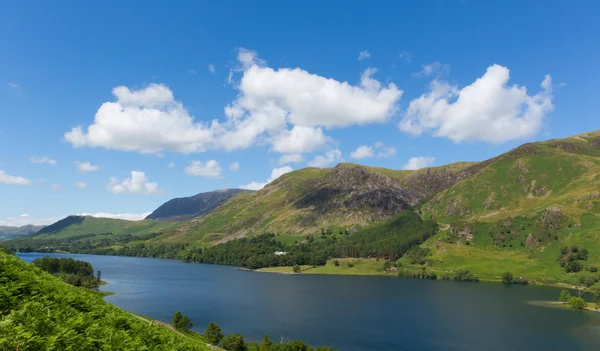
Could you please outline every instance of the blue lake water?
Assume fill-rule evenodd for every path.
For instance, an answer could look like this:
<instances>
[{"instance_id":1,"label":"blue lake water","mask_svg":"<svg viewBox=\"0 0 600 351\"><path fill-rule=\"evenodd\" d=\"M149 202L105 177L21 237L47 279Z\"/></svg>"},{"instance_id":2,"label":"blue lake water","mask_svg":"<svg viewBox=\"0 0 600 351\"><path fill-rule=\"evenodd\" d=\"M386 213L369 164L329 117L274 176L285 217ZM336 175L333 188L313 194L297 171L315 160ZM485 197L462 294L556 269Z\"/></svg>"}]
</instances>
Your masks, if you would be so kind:
<instances>
[{"instance_id":1,"label":"blue lake water","mask_svg":"<svg viewBox=\"0 0 600 351\"><path fill-rule=\"evenodd\" d=\"M535 300L556 300L560 290L546 287L409 279L390 277L289 275L250 272L226 266L182 263L176 260L69 254L50 254L56 257L72 257L90 262L94 268L102 270L102 279L108 282L101 290L116 292L107 301L129 311L167 322L177 310L191 317L195 330L202 331L210 321L215 321L227 333L240 333L249 341L260 340L266 332L275 340L300 339L313 346L328 345L345 351L386 350L529 350L600 350L600 313L575 311L537 306L528 302ZM48 254L22 253L18 256L28 262Z\"/></svg>"}]
</instances>

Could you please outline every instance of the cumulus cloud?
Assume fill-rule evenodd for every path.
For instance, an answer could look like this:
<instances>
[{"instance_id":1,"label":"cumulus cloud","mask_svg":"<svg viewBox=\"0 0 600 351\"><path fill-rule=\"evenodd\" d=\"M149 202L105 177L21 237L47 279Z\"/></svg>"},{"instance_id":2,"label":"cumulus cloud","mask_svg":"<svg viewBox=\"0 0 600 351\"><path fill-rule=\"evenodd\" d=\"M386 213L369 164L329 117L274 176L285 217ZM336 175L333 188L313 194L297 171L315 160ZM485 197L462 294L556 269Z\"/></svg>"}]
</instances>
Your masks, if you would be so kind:
<instances>
[{"instance_id":1,"label":"cumulus cloud","mask_svg":"<svg viewBox=\"0 0 600 351\"><path fill-rule=\"evenodd\" d=\"M408 162L403 168L405 170L416 170L427 167L431 166L435 161L435 157L412 157Z\"/></svg>"},{"instance_id":2,"label":"cumulus cloud","mask_svg":"<svg viewBox=\"0 0 600 351\"><path fill-rule=\"evenodd\" d=\"M322 128L316 128L297 125L290 130L284 130L274 137L272 143L272 150L279 153L309 153L323 147L327 143L328 139L323 132Z\"/></svg>"},{"instance_id":3,"label":"cumulus cloud","mask_svg":"<svg viewBox=\"0 0 600 351\"><path fill-rule=\"evenodd\" d=\"M25 213L23 214L21 214L20 217L30 217L30 215Z\"/></svg>"},{"instance_id":4,"label":"cumulus cloud","mask_svg":"<svg viewBox=\"0 0 600 351\"><path fill-rule=\"evenodd\" d=\"M38 164L44 164L55 165L57 164L56 160L53 159L48 157L42 156L34 156L34 157L29 158L30 162Z\"/></svg>"},{"instance_id":5,"label":"cumulus cloud","mask_svg":"<svg viewBox=\"0 0 600 351\"><path fill-rule=\"evenodd\" d=\"M301 154L286 154L281 156L277 162L280 165L291 163L299 163L303 162L304 158Z\"/></svg>"},{"instance_id":6,"label":"cumulus cloud","mask_svg":"<svg viewBox=\"0 0 600 351\"><path fill-rule=\"evenodd\" d=\"M74 164L76 164L79 171L83 173L93 172L98 170L101 168L97 165L94 165L89 162L86 162L74 161Z\"/></svg>"},{"instance_id":7,"label":"cumulus cloud","mask_svg":"<svg viewBox=\"0 0 600 351\"><path fill-rule=\"evenodd\" d=\"M28 185L32 183L33 182L29 179L23 177L10 175L1 170L0 171L0 183L9 184L24 185Z\"/></svg>"},{"instance_id":8,"label":"cumulus cloud","mask_svg":"<svg viewBox=\"0 0 600 351\"><path fill-rule=\"evenodd\" d=\"M152 194L160 192L161 190L155 182L150 182L146 176L145 172L137 171L132 171L130 177L120 180L114 177L111 177L108 184L107 183L107 188L110 192L119 194L121 193L144 194Z\"/></svg>"},{"instance_id":9,"label":"cumulus cloud","mask_svg":"<svg viewBox=\"0 0 600 351\"><path fill-rule=\"evenodd\" d=\"M350 157L355 159L359 159L368 158L374 157L374 152L372 147L365 145L361 145L363 146L360 146L354 151L350 153Z\"/></svg>"},{"instance_id":10,"label":"cumulus cloud","mask_svg":"<svg viewBox=\"0 0 600 351\"><path fill-rule=\"evenodd\" d=\"M18 227L26 225L48 225L54 223L59 220L67 216L54 216L46 217L26 216L21 215L16 217L12 217L0 218L0 226L13 226Z\"/></svg>"},{"instance_id":11,"label":"cumulus cloud","mask_svg":"<svg viewBox=\"0 0 600 351\"><path fill-rule=\"evenodd\" d=\"M56 183L52 185L51 188L52 191L60 191L64 190L63 186L59 184L56 184Z\"/></svg>"},{"instance_id":12,"label":"cumulus cloud","mask_svg":"<svg viewBox=\"0 0 600 351\"><path fill-rule=\"evenodd\" d=\"M484 75L471 84L461 89L436 79L431 83L430 91L411 101L408 108L399 125L399 129L417 136L427 132L432 132L434 136L448 138L457 143L465 141L482 141L497 143L532 136L540 131L544 116L554 110L551 78L548 74L541 84L542 91L534 95L528 95L526 88L518 85L507 86L510 77L508 68L498 65L489 66Z\"/></svg>"},{"instance_id":13,"label":"cumulus cloud","mask_svg":"<svg viewBox=\"0 0 600 351\"><path fill-rule=\"evenodd\" d=\"M175 167L175 164L172 162L170 162L167 166L167 168L171 168Z\"/></svg>"},{"instance_id":14,"label":"cumulus cloud","mask_svg":"<svg viewBox=\"0 0 600 351\"><path fill-rule=\"evenodd\" d=\"M339 149L334 149L336 150L331 150L325 153L325 155L321 155L317 156L307 163L309 167L315 167L322 168L326 167L335 163L343 162L342 154Z\"/></svg>"},{"instance_id":15,"label":"cumulus cloud","mask_svg":"<svg viewBox=\"0 0 600 351\"><path fill-rule=\"evenodd\" d=\"M215 68L214 64L209 64L208 67L208 69L210 73L214 73L216 72L216 68Z\"/></svg>"},{"instance_id":16,"label":"cumulus cloud","mask_svg":"<svg viewBox=\"0 0 600 351\"><path fill-rule=\"evenodd\" d=\"M189 175L205 177L210 178L216 178L221 177L221 169L220 165L217 161L213 160L209 160L204 163L200 161L192 161L192 163L184 169L184 172Z\"/></svg>"},{"instance_id":17,"label":"cumulus cloud","mask_svg":"<svg viewBox=\"0 0 600 351\"><path fill-rule=\"evenodd\" d=\"M402 91L393 83L384 85L374 78L377 70L370 67L363 72L357 85L313 74L299 68L270 68L253 50L240 49L237 56L239 67L231 71L230 82L238 92L237 98L225 107L225 120L212 120L208 123L195 121L166 85L152 84L137 90L122 86L113 89L114 101L106 102L100 106L91 125L75 127L64 135L65 140L75 147L96 147L155 154L164 151L183 153L203 152L209 150L234 150L247 148L260 141L272 144L273 150L282 153L310 152L322 146L327 140L321 127L329 128L387 122L397 111ZM309 132L314 134L312 140L306 140ZM239 81L235 79L234 74L242 73Z\"/></svg>"},{"instance_id":18,"label":"cumulus cloud","mask_svg":"<svg viewBox=\"0 0 600 351\"><path fill-rule=\"evenodd\" d=\"M435 76L440 77L448 75L450 72L450 65L441 63L436 61L429 64L424 64L421 71L412 75L418 77L423 77Z\"/></svg>"},{"instance_id":19,"label":"cumulus cloud","mask_svg":"<svg viewBox=\"0 0 600 351\"><path fill-rule=\"evenodd\" d=\"M412 61L412 53L407 51L403 51L397 56L401 59L409 63Z\"/></svg>"},{"instance_id":20,"label":"cumulus cloud","mask_svg":"<svg viewBox=\"0 0 600 351\"><path fill-rule=\"evenodd\" d=\"M152 213L151 211L139 214L127 213L118 214L116 213L106 213L102 212L96 213L80 213L76 215L83 216L90 216L100 218L107 218L127 220L131 221L135 221L142 220Z\"/></svg>"},{"instance_id":21,"label":"cumulus cloud","mask_svg":"<svg viewBox=\"0 0 600 351\"><path fill-rule=\"evenodd\" d=\"M360 61L364 59L370 58L371 56L371 54L366 50L359 52L358 60Z\"/></svg>"},{"instance_id":22,"label":"cumulus cloud","mask_svg":"<svg viewBox=\"0 0 600 351\"><path fill-rule=\"evenodd\" d=\"M376 142L373 146L363 145L358 147L355 151L351 152L350 157L356 159L372 158L376 156L380 158L385 158L394 156L397 152L396 148L390 146L386 146L381 142Z\"/></svg>"},{"instance_id":23,"label":"cumulus cloud","mask_svg":"<svg viewBox=\"0 0 600 351\"><path fill-rule=\"evenodd\" d=\"M73 185L79 189L83 189L82 190L87 188L87 184L84 182L77 182Z\"/></svg>"},{"instance_id":24,"label":"cumulus cloud","mask_svg":"<svg viewBox=\"0 0 600 351\"><path fill-rule=\"evenodd\" d=\"M239 186L239 188L249 190L259 190L271 182L275 180L284 174L294 171L292 170L294 169L289 166L286 166L282 167L273 169L269 177L266 182L263 183L254 181L248 184Z\"/></svg>"},{"instance_id":25,"label":"cumulus cloud","mask_svg":"<svg viewBox=\"0 0 600 351\"><path fill-rule=\"evenodd\" d=\"M238 161L231 163L229 166L229 170L234 171L238 171L240 169L240 165Z\"/></svg>"}]
</instances>

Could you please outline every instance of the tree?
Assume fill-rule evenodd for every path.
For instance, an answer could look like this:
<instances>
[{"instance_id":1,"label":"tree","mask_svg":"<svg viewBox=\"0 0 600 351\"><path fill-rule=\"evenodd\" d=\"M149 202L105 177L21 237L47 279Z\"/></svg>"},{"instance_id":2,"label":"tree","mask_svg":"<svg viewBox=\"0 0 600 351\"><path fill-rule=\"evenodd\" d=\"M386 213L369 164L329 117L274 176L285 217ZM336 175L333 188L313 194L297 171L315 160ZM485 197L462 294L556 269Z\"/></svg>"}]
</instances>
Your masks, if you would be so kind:
<instances>
[{"instance_id":1,"label":"tree","mask_svg":"<svg viewBox=\"0 0 600 351\"><path fill-rule=\"evenodd\" d=\"M512 273L508 272L504 272L502 276L502 281L504 284L508 284L512 283L513 279L513 277Z\"/></svg>"},{"instance_id":2,"label":"tree","mask_svg":"<svg viewBox=\"0 0 600 351\"><path fill-rule=\"evenodd\" d=\"M294 265L293 268L293 272L296 273L300 273L301 271L301 267L298 265Z\"/></svg>"},{"instance_id":3,"label":"tree","mask_svg":"<svg viewBox=\"0 0 600 351\"><path fill-rule=\"evenodd\" d=\"M584 309L586 305L586 301L581 298L577 297L571 297L570 301L569 299L569 304L573 307L580 310Z\"/></svg>"},{"instance_id":4,"label":"tree","mask_svg":"<svg viewBox=\"0 0 600 351\"><path fill-rule=\"evenodd\" d=\"M389 260L388 260L384 263L383 267L383 271L386 272L391 269L392 265L391 261Z\"/></svg>"},{"instance_id":5,"label":"tree","mask_svg":"<svg viewBox=\"0 0 600 351\"><path fill-rule=\"evenodd\" d=\"M97 282L100 283L101 281L101 270L98 270L97 273Z\"/></svg>"},{"instance_id":6,"label":"tree","mask_svg":"<svg viewBox=\"0 0 600 351\"><path fill-rule=\"evenodd\" d=\"M173 315L172 322L172 326L177 329L182 330L190 330L193 326L193 324L189 317L181 314L182 313L178 311Z\"/></svg>"},{"instance_id":7,"label":"tree","mask_svg":"<svg viewBox=\"0 0 600 351\"><path fill-rule=\"evenodd\" d=\"M247 351L248 349L243 339L243 336L239 334L231 334L229 335L223 339L221 344L224 349L230 351Z\"/></svg>"},{"instance_id":8,"label":"tree","mask_svg":"<svg viewBox=\"0 0 600 351\"><path fill-rule=\"evenodd\" d=\"M570 295L569 291L565 290L562 290L559 297L559 301L563 303L567 303L571 299L571 295Z\"/></svg>"},{"instance_id":9,"label":"tree","mask_svg":"<svg viewBox=\"0 0 600 351\"><path fill-rule=\"evenodd\" d=\"M262 351L270 351L270 349L273 344L272 340L271 340L267 334L265 334L260 345L259 346L259 350Z\"/></svg>"},{"instance_id":10,"label":"tree","mask_svg":"<svg viewBox=\"0 0 600 351\"><path fill-rule=\"evenodd\" d=\"M210 344L214 345L218 345L221 341L223 338L223 334L219 326L215 323L211 321L208 326L204 334L205 337Z\"/></svg>"}]
</instances>

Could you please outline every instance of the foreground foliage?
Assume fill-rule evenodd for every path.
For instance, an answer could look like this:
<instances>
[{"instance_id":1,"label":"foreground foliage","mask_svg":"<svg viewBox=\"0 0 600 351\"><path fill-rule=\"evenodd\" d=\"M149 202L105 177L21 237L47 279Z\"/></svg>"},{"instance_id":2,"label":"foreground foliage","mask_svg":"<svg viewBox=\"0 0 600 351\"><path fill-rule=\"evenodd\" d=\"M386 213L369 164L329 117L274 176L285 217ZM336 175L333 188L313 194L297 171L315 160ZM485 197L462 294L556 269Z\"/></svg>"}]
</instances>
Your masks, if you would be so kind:
<instances>
[{"instance_id":1,"label":"foreground foliage","mask_svg":"<svg viewBox=\"0 0 600 351\"><path fill-rule=\"evenodd\" d=\"M177 335L161 327L150 325L127 312L105 302L99 294L95 292L71 286L57 278L21 260L15 256L0 252L0 350L38 351L45 350L184 350L208 350L207 346Z\"/></svg>"}]
</instances>

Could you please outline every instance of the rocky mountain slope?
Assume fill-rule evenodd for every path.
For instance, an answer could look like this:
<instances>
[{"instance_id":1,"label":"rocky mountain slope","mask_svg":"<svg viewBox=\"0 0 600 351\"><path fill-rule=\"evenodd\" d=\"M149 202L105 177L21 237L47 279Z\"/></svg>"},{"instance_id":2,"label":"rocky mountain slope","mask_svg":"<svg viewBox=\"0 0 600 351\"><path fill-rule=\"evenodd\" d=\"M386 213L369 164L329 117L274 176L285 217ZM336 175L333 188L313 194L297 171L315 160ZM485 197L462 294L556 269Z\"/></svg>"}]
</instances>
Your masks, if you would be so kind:
<instances>
[{"instance_id":1,"label":"rocky mountain slope","mask_svg":"<svg viewBox=\"0 0 600 351\"><path fill-rule=\"evenodd\" d=\"M162 205L145 218L165 221L183 221L207 214L211 212L230 198L238 193L247 192L247 190L239 189L226 189L209 192L201 193L193 196L172 199Z\"/></svg>"},{"instance_id":2,"label":"rocky mountain slope","mask_svg":"<svg viewBox=\"0 0 600 351\"><path fill-rule=\"evenodd\" d=\"M369 167L348 163L343 163L329 169L307 168L285 174L258 192L240 194L232 198L209 214L172 229L159 238L164 241L175 242L199 242L210 243L221 242L251 234L271 232L295 235L305 235L318 232L323 228L362 225L386 219L410 207L414 207L429 199L438 192L478 171L479 163L460 163L418 171L399 171Z\"/></svg>"}]
</instances>

